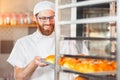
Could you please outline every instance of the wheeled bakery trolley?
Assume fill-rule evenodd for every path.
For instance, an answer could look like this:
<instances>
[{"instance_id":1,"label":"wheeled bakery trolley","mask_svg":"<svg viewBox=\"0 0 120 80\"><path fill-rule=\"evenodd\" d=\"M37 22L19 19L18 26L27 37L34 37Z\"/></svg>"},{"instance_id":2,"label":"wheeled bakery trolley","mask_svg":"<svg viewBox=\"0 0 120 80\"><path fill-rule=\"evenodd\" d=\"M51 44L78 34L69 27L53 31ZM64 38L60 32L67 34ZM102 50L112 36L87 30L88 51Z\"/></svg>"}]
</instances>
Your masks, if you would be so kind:
<instances>
[{"instance_id":1,"label":"wheeled bakery trolley","mask_svg":"<svg viewBox=\"0 0 120 80\"><path fill-rule=\"evenodd\" d=\"M67 73L71 73L79 75L83 77L88 77L88 80L120 80L120 68L119 70L120 64L120 44L120 26L120 5L120 0L84 0L80 1L72 0L55 0L56 11L55 15L56 21L55 27L56 39L56 45L55 62L55 80L59 80L60 71L63 71ZM105 60L115 61L117 62L117 66L116 71L110 72L97 73L100 75L93 74L90 74L79 72L73 70L67 69L65 69L59 66L59 60L61 56L67 57L78 58L94 59ZM69 55L59 54L60 50L60 40L63 40L61 39L68 40L85 40L89 50L89 48L91 48L89 41L89 40L92 41L96 40L102 41L106 41L106 40L110 42L110 52L108 52L112 54L113 55L107 56L97 56L99 55L90 56L92 55L86 56ZM76 16L79 15L77 12L78 7L84 9L83 14L85 10L85 9L88 10L85 6L90 7L93 5L102 5L100 4L104 5L108 4L109 10L109 15L102 15L90 16L90 17L86 15L84 16L84 14L82 15L85 17L79 18ZM110 36L95 37L91 34L92 35L88 35L90 34L90 30L91 30L94 28L90 29L91 26L88 24L98 24L100 23L107 23L108 28L106 27L104 28L110 29L109 30L109 32ZM85 24L82 26L86 27L84 29L82 28L80 29L83 29L83 33L85 32L85 34L80 35L82 36L76 36L77 32L76 31L77 27L82 27L80 26L76 26L79 24ZM61 37L62 31L63 30L65 30L61 28L64 27L66 26L69 31L70 31L69 36ZM82 14L81 12L80 16ZM101 26L105 27L103 25ZM103 27L102 29L104 30ZM91 9L93 9L92 7ZM94 29L96 29L95 27Z\"/></svg>"}]
</instances>

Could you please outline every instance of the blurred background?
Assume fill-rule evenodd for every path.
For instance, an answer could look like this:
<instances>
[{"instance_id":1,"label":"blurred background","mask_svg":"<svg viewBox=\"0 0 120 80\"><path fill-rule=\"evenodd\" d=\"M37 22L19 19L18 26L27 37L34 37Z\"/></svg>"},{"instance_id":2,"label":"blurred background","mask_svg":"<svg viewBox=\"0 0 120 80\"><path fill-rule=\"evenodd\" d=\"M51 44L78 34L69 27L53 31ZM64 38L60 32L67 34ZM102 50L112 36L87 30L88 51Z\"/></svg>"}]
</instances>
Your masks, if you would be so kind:
<instances>
[{"instance_id":1,"label":"blurred background","mask_svg":"<svg viewBox=\"0 0 120 80\"><path fill-rule=\"evenodd\" d=\"M34 6L37 2L41 1L43 0L0 0L0 80L5 80L6 78L9 80L13 80L13 67L9 64L6 61L13 47L16 40L26 35L33 33L36 29L36 25L33 19L32 11ZM71 25L63 25L63 27L61 29L62 36L63 35L72 36L76 37L74 36L81 37L79 36L86 37L111 37L109 23L98 23L96 24L76 24L74 28L72 27L64 27L65 26L71 26ZM70 9L65 9L60 12L63 16L59 16L61 17L61 20L68 20L72 18L70 17L74 17L77 19L95 17L106 16L110 14L109 11L110 11L108 7L109 7L109 4L105 4L104 6L102 5L98 5L90 6L82 8L77 7L74 12L76 13L70 13L73 11ZM100 55L104 56L109 55L111 46L110 41L100 41L96 40L98 41L90 41L85 41L91 55ZM70 3L74 0L65 0L61 2L61 4ZM75 0L77 2L82 1L84 0ZM74 16L71 16L71 14L74 14ZM52 1L54 2L54 0L49 0ZM115 50L114 48L113 53Z\"/></svg>"}]
</instances>

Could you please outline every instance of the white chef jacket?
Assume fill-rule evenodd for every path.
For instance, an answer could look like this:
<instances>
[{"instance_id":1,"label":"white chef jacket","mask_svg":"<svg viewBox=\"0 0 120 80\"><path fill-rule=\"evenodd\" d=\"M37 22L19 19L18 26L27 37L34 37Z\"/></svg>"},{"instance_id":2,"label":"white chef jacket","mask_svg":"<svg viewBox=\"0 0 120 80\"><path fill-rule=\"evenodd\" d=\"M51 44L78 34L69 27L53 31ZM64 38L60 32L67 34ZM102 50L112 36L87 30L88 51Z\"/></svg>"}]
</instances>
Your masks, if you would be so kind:
<instances>
[{"instance_id":1,"label":"white chef jacket","mask_svg":"<svg viewBox=\"0 0 120 80\"><path fill-rule=\"evenodd\" d=\"M7 60L11 65L15 66L15 65L22 68L25 67L33 60L35 56L41 56L43 58L47 57L48 55L56 53L55 52L55 36L54 32L49 36L45 36L40 34L38 30L37 31L30 35L29 35L17 40L15 45L8 59ZM38 67L33 74L30 79L31 80L54 80L54 70L49 66L45 66L47 67ZM66 54L70 54L70 53L74 54L78 54L79 53L77 49L76 42L72 40L71 42L69 41L61 41L60 46L60 53ZM61 79L59 80L70 80L66 78L70 75L62 73ZM86 47L82 47L84 48L82 53L84 53L88 54L87 48ZM71 49L71 53L70 51Z\"/></svg>"}]
</instances>

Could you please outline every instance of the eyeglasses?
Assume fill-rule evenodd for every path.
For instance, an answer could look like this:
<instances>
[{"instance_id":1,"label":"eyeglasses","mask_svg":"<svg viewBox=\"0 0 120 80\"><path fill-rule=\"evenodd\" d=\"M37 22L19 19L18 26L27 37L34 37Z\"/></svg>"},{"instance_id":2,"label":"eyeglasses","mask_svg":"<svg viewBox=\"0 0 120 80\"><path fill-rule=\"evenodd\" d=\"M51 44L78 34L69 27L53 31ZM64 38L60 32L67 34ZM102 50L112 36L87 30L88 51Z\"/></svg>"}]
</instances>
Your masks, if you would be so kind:
<instances>
[{"instance_id":1,"label":"eyeglasses","mask_svg":"<svg viewBox=\"0 0 120 80\"><path fill-rule=\"evenodd\" d=\"M42 22L47 22L48 20L53 21L54 21L54 16L45 17L41 17L37 16L38 19Z\"/></svg>"}]
</instances>

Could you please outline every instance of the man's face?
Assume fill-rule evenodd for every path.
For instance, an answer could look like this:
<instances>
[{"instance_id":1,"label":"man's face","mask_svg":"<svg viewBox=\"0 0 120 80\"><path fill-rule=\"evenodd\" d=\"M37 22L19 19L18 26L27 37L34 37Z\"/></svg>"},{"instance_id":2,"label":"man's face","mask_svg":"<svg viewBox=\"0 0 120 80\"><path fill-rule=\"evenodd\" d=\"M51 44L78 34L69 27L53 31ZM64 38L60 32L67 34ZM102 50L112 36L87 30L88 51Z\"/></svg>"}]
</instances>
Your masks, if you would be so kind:
<instances>
[{"instance_id":1,"label":"man's face","mask_svg":"<svg viewBox=\"0 0 120 80\"><path fill-rule=\"evenodd\" d=\"M51 10L45 10L40 12L39 12L37 16L36 17L38 25L38 28L39 30L42 34L47 36L51 34L54 30L55 23L54 16L54 12Z\"/></svg>"}]
</instances>

